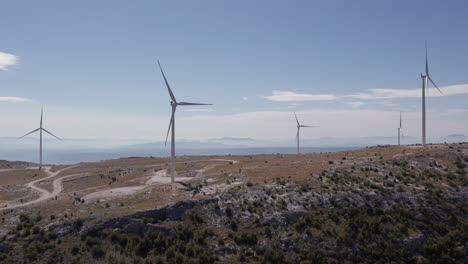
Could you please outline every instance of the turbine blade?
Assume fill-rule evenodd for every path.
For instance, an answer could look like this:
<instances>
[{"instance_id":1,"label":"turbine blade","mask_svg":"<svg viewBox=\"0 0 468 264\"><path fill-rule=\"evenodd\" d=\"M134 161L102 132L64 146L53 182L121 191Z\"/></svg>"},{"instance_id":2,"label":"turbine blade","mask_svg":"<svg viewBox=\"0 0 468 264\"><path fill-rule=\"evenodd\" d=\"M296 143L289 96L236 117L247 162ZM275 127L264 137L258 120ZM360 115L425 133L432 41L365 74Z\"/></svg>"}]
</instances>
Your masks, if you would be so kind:
<instances>
[{"instance_id":1,"label":"turbine blade","mask_svg":"<svg viewBox=\"0 0 468 264\"><path fill-rule=\"evenodd\" d=\"M425 52L426 66L426 75L429 75L428 61L427 48L427 41L426 43Z\"/></svg>"},{"instance_id":2,"label":"turbine blade","mask_svg":"<svg viewBox=\"0 0 468 264\"><path fill-rule=\"evenodd\" d=\"M43 115L43 106L41 103L41 116L40 123L40 127L42 127Z\"/></svg>"},{"instance_id":3,"label":"turbine blade","mask_svg":"<svg viewBox=\"0 0 468 264\"><path fill-rule=\"evenodd\" d=\"M177 102L173 93L167 80L160 63L158 59L158 64L161 72L162 74L167 87L172 101L176 103L177 103Z\"/></svg>"},{"instance_id":4,"label":"turbine blade","mask_svg":"<svg viewBox=\"0 0 468 264\"><path fill-rule=\"evenodd\" d=\"M435 86L440 93L443 94L441 90L439 88L433 81L429 75L428 77L429 81L434 85L432 86Z\"/></svg>"},{"instance_id":5,"label":"turbine blade","mask_svg":"<svg viewBox=\"0 0 468 264\"><path fill-rule=\"evenodd\" d=\"M21 137L17 138L20 139L26 137L26 136L35 132L41 129L39 128L36 129L26 134Z\"/></svg>"},{"instance_id":6,"label":"turbine blade","mask_svg":"<svg viewBox=\"0 0 468 264\"><path fill-rule=\"evenodd\" d=\"M174 118L175 111L173 109L172 113L171 118L167 132L165 143L165 146L167 146L167 144L169 133L171 129L171 128Z\"/></svg>"},{"instance_id":7,"label":"turbine blade","mask_svg":"<svg viewBox=\"0 0 468 264\"><path fill-rule=\"evenodd\" d=\"M63 140L53 134L47 130L43 128L42 129L42 130L54 137L60 140Z\"/></svg>"},{"instance_id":8,"label":"turbine blade","mask_svg":"<svg viewBox=\"0 0 468 264\"><path fill-rule=\"evenodd\" d=\"M295 117L297 122L297 125L301 125L300 124L297 117L296 113L294 112Z\"/></svg>"},{"instance_id":9,"label":"turbine blade","mask_svg":"<svg viewBox=\"0 0 468 264\"><path fill-rule=\"evenodd\" d=\"M183 106L194 105L213 105L213 104L197 103L181 102L176 104Z\"/></svg>"},{"instance_id":10,"label":"turbine blade","mask_svg":"<svg viewBox=\"0 0 468 264\"><path fill-rule=\"evenodd\" d=\"M316 126L312 126L304 125L300 125L300 127L318 127Z\"/></svg>"}]
</instances>

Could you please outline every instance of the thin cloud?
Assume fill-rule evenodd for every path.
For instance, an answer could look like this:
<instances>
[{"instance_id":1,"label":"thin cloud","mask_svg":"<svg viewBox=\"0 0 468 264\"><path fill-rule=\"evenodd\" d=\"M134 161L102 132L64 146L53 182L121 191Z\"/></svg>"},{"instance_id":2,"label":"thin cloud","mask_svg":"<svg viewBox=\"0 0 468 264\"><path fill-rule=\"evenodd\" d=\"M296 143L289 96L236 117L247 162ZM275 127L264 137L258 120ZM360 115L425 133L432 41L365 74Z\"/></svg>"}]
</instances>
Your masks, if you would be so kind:
<instances>
[{"instance_id":1,"label":"thin cloud","mask_svg":"<svg viewBox=\"0 0 468 264\"><path fill-rule=\"evenodd\" d=\"M444 112L436 111L430 111L432 112L436 115L443 117L443 116L452 115L463 114L467 112L468 112L468 109L448 109L448 110Z\"/></svg>"},{"instance_id":2,"label":"thin cloud","mask_svg":"<svg viewBox=\"0 0 468 264\"><path fill-rule=\"evenodd\" d=\"M15 55L7 53L1 52L0 53L0 70L8 70L8 68L17 64L18 64L19 60L19 58Z\"/></svg>"},{"instance_id":3,"label":"thin cloud","mask_svg":"<svg viewBox=\"0 0 468 264\"><path fill-rule=\"evenodd\" d=\"M166 115L147 115L109 112L105 113L81 109L67 108L54 110L47 108L45 115L46 126L57 135L67 138L89 138L138 139L165 140L170 116ZM226 137L249 137L261 139L289 139L293 141L296 134L296 120L292 111L262 111L258 112L244 112L233 114L218 114L203 112L193 115L179 115L176 122L177 137L181 139L202 139ZM399 124L399 111L359 109L305 109L296 112L302 123L319 127L303 130L302 138L339 137L396 136L396 129ZM453 134L468 134L468 129L463 108L456 108L431 113L427 112L429 137L435 137ZM12 105L0 104L0 120L9 126L2 126L0 136L20 136L31 129L31 124L38 122L37 109L29 114L20 111L21 105ZM418 110L404 112L404 122L405 135L420 136L421 126L421 114ZM13 110L18 110L18 114L10 115ZM94 129L82 129L90 126Z\"/></svg>"},{"instance_id":4,"label":"thin cloud","mask_svg":"<svg viewBox=\"0 0 468 264\"><path fill-rule=\"evenodd\" d=\"M286 107L290 109L295 108L299 106L301 106L304 104L302 103L291 103Z\"/></svg>"},{"instance_id":5,"label":"thin cloud","mask_svg":"<svg viewBox=\"0 0 468 264\"><path fill-rule=\"evenodd\" d=\"M351 98L364 100L379 99L404 98L417 98L421 97L421 87L416 89L368 89L369 93L360 93L342 96L346 98ZM442 94L435 88L429 88L427 91L426 96L431 97L436 97L449 96L463 94L468 94L468 84L462 84L460 85L456 85L450 86L440 87Z\"/></svg>"},{"instance_id":6,"label":"thin cloud","mask_svg":"<svg viewBox=\"0 0 468 264\"><path fill-rule=\"evenodd\" d=\"M365 104L365 103L360 101L356 101L354 102L349 102L345 103L348 104L354 107L359 107Z\"/></svg>"},{"instance_id":7,"label":"thin cloud","mask_svg":"<svg viewBox=\"0 0 468 264\"><path fill-rule=\"evenodd\" d=\"M242 100L244 101L248 101L248 97L243 97Z\"/></svg>"},{"instance_id":8,"label":"thin cloud","mask_svg":"<svg viewBox=\"0 0 468 264\"><path fill-rule=\"evenodd\" d=\"M333 94L304 94L288 91L273 91L271 96L260 96L263 98L272 101L284 102L305 101L326 101L337 100L340 98L349 98L363 100L389 99L400 98L421 98L421 88L417 88L415 89L368 89L368 93L358 93L340 96L337 96ZM426 92L426 97L440 97L457 95L468 94L468 84L459 84L461 85L456 85L440 87L441 93L435 88L428 88ZM366 103L361 101L345 103L355 107L361 106Z\"/></svg>"},{"instance_id":9,"label":"thin cloud","mask_svg":"<svg viewBox=\"0 0 468 264\"><path fill-rule=\"evenodd\" d=\"M225 137L279 138L294 138L296 130L296 122L292 111L258 111L224 115L198 115L179 118L179 131L181 138L198 137L208 138ZM391 110L351 109L306 109L296 112L300 119L305 124L316 125L316 128L304 130L303 138L324 137L356 137L381 136L394 136L399 123L399 111ZM460 109L442 111L438 113L428 113L428 124L429 137L437 137L455 133L460 134L468 134L468 128L465 122L460 122L459 115L462 114ZM404 114L406 135L419 136L421 127L419 111L406 111ZM444 118L439 117L443 114Z\"/></svg>"},{"instance_id":10,"label":"thin cloud","mask_svg":"<svg viewBox=\"0 0 468 264\"><path fill-rule=\"evenodd\" d=\"M452 114L453 113L461 113L468 112L468 109L448 109L447 112L448 113Z\"/></svg>"},{"instance_id":11,"label":"thin cloud","mask_svg":"<svg viewBox=\"0 0 468 264\"><path fill-rule=\"evenodd\" d=\"M245 112L236 114L224 115L202 115L187 117L179 119L179 124L184 124L186 130L190 128L191 132L206 136L216 137L218 135L233 137L274 138L292 138L295 132L296 121L292 112L288 111L261 111L257 112ZM311 109L296 112L304 124L317 125L319 127L305 131L302 137L319 137L323 136L334 137L351 137L381 135L390 135L393 131L392 124L398 124L399 113L391 111L367 110L357 110ZM369 124L374 125L373 129L368 129ZM187 133L181 127L180 133ZM211 126L208 131L206 126ZM395 122L388 122L393 119Z\"/></svg>"},{"instance_id":12,"label":"thin cloud","mask_svg":"<svg viewBox=\"0 0 468 264\"><path fill-rule=\"evenodd\" d=\"M0 101L15 102L27 102L32 100L28 98L16 97L0 97Z\"/></svg>"},{"instance_id":13,"label":"thin cloud","mask_svg":"<svg viewBox=\"0 0 468 264\"><path fill-rule=\"evenodd\" d=\"M325 101L336 100L337 98L335 95L331 94L302 94L294 92L288 91L274 91L273 90L272 95L266 96L262 96L262 98L272 101L288 102L293 101Z\"/></svg>"}]
</instances>

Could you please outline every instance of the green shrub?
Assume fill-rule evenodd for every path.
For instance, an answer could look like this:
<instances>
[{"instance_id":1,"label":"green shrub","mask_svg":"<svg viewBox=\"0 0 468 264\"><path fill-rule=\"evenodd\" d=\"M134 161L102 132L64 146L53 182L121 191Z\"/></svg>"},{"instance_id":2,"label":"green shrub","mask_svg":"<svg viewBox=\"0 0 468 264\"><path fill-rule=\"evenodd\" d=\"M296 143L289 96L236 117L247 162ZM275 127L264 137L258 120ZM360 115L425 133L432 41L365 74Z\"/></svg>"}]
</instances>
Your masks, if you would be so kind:
<instances>
[{"instance_id":1,"label":"green shrub","mask_svg":"<svg viewBox=\"0 0 468 264\"><path fill-rule=\"evenodd\" d=\"M236 236L234 239L237 244L242 245L246 245L253 246L258 243L257 235L254 233L243 233L239 236Z\"/></svg>"},{"instance_id":2,"label":"green shrub","mask_svg":"<svg viewBox=\"0 0 468 264\"><path fill-rule=\"evenodd\" d=\"M19 218L21 223L31 222L30 221L30 220L29 216L28 216L24 214L20 214Z\"/></svg>"},{"instance_id":3,"label":"green shrub","mask_svg":"<svg viewBox=\"0 0 468 264\"><path fill-rule=\"evenodd\" d=\"M93 246L92 250L91 248L91 253L92 257L96 259L100 259L104 258L106 254L104 250L103 251L102 247L98 246Z\"/></svg>"},{"instance_id":4,"label":"green shrub","mask_svg":"<svg viewBox=\"0 0 468 264\"><path fill-rule=\"evenodd\" d=\"M226 216L230 218L233 216L233 210L229 207L227 207L225 211L226 212Z\"/></svg>"},{"instance_id":5,"label":"green shrub","mask_svg":"<svg viewBox=\"0 0 468 264\"><path fill-rule=\"evenodd\" d=\"M236 220L234 219L232 219L229 223L231 229L236 232L238 229L238 224Z\"/></svg>"},{"instance_id":6,"label":"green shrub","mask_svg":"<svg viewBox=\"0 0 468 264\"><path fill-rule=\"evenodd\" d=\"M77 231L81 230L81 229L83 225L83 221L80 219L78 219L74 221L73 225L73 229Z\"/></svg>"},{"instance_id":7,"label":"green shrub","mask_svg":"<svg viewBox=\"0 0 468 264\"><path fill-rule=\"evenodd\" d=\"M40 232L40 228L38 226L34 226L33 229L33 234L39 234Z\"/></svg>"},{"instance_id":8,"label":"green shrub","mask_svg":"<svg viewBox=\"0 0 468 264\"><path fill-rule=\"evenodd\" d=\"M80 250L78 246L77 247L76 245L72 247L70 252L72 252L70 253L74 256L78 254Z\"/></svg>"},{"instance_id":9,"label":"green shrub","mask_svg":"<svg viewBox=\"0 0 468 264\"><path fill-rule=\"evenodd\" d=\"M285 263L285 256L282 250L274 249L276 250L269 248L264 252L262 264L263 263L277 264L281 264Z\"/></svg>"}]
</instances>

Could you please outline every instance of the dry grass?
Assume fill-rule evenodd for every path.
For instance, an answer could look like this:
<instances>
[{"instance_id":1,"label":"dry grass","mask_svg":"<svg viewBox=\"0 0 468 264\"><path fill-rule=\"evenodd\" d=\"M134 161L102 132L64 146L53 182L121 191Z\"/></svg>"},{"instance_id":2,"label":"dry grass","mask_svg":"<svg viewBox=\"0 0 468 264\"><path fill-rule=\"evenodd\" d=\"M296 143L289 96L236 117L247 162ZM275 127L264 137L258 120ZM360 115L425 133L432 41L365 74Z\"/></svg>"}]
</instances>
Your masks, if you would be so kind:
<instances>
[{"instance_id":1,"label":"dry grass","mask_svg":"<svg viewBox=\"0 0 468 264\"><path fill-rule=\"evenodd\" d=\"M3 215L12 216L22 213L47 217L53 215L58 218L71 217L95 217L104 218L117 216L161 206L180 200L192 199L192 192L186 190L181 186L177 184L177 190L173 192L170 184L155 184L145 187L142 191L130 196L111 199L103 199L98 202L88 202L82 203L80 199L87 194L102 190L113 188L143 185L155 171L168 168L169 158L123 158L114 160L91 163L84 163L72 168L65 170L40 187L52 192L52 181L67 175L77 175L65 179L63 183L63 191L57 198L25 207L2 212ZM300 181L313 181L317 179L309 175L318 174L325 170L340 167L350 167L360 164L390 160L403 155L415 155L423 160L427 153L436 154L446 152L450 145L437 145L423 149L419 147L406 146L398 147L378 147L332 153L292 155L277 154L271 155L217 156L189 156L177 157L177 164L176 169L179 175L196 175L196 170L208 169L200 176L187 181L193 185L203 184L204 188L193 199L203 198L213 195L228 188L235 188L236 184L244 184L248 182L255 184L261 184L274 181L278 178L285 180ZM0 172L1 181L0 186L14 186L18 188L33 180L47 176L44 172L20 169L20 170ZM8 201L20 199L31 200L38 195L23 190L16 192L0 192L0 201ZM446 166L454 166L453 162L441 158L438 162ZM450 146L466 151L468 146L455 144ZM50 171L56 171L65 167L56 165ZM206 196L202 193L207 190Z\"/></svg>"}]
</instances>

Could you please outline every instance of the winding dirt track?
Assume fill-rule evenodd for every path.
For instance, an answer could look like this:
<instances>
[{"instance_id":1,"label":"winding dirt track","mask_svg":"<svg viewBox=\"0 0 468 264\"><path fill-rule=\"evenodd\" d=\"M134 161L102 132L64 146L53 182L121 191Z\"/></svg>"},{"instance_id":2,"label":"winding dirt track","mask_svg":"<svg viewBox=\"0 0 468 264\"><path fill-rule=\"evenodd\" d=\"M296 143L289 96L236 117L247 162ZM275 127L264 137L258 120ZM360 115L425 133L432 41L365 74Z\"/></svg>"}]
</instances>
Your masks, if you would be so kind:
<instances>
[{"instance_id":1,"label":"winding dirt track","mask_svg":"<svg viewBox=\"0 0 468 264\"><path fill-rule=\"evenodd\" d=\"M167 175L168 169L162 169L151 175L147 181L143 184L138 186L124 187L120 187L108 189L100 190L86 195L81 198L87 202L94 200L119 198L136 194L144 190L149 186L156 184L167 184L171 183L170 175ZM205 171L214 168L221 164L210 164L201 169L196 170L196 177L183 177L177 176L177 181L186 181L191 180L197 177L201 177ZM204 160L198 160L179 162L178 163L196 162L207 161L216 161L237 163L239 162L235 160L221 159L206 159ZM157 165L149 165L152 167L164 164L159 164Z\"/></svg>"},{"instance_id":2,"label":"winding dirt track","mask_svg":"<svg viewBox=\"0 0 468 264\"><path fill-rule=\"evenodd\" d=\"M39 198L25 203L14 205L9 206L0 208L0 210L12 209L26 206L40 202L54 197L61 192L63 187L62 182L64 178L70 177L76 175L69 175L53 180L53 190L50 194L50 192L35 185L36 183L52 178L56 176L63 171L75 167L79 165L74 165L76 166L72 166L64 168L55 172L50 172L51 167L44 167L44 171L49 175L47 177L38 179L30 182L25 185L26 187L30 188L39 193Z\"/></svg>"},{"instance_id":3,"label":"winding dirt track","mask_svg":"<svg viewBox=\"0 0 468 264\"><path fill-rule=\"evenodd\" d=\"M50 172L51 167L44 167L44 171L49 175L47 177L35 180L30 182L25 185L26 187L30 188L39 193L40 196L37 199L24 203L12 205L5 207L0 208L0 211L9 209L13 209L22 207L30 205L44 201L53 198L61 193L63 189L63 180L67 178L79 175L80 174L75 174L63 176L54 180L52 184L53 186L53 191L51 192L36 186L36 183L55 177L63 171L79 166L80 165L74 165L59 170L55 172ZM187 161L189 162L212 161L223 161L236 163L239 162L235 160L221 159L206 159L202 160ZM202 175L204 171L213 168L217 166L212 164L198 171L197 176ZM166 169L157 172L155 176L158 178L163 178L166 174ZM137 190L143 189L146 185L150 185L154 183L150 179L142 186L138 186L140 189ZM152 167L156 165L144 166L147 167ZM93 194L88 194L88 196L92 196ZM163 165L164 164L159 164L155 166ZM108 191L113 192L110 190L103 190ZM180 163L186 163L184 162L177 162ZM130 188L128 187L122 187L125 188Z\"/></svg>"}]
</instances>

